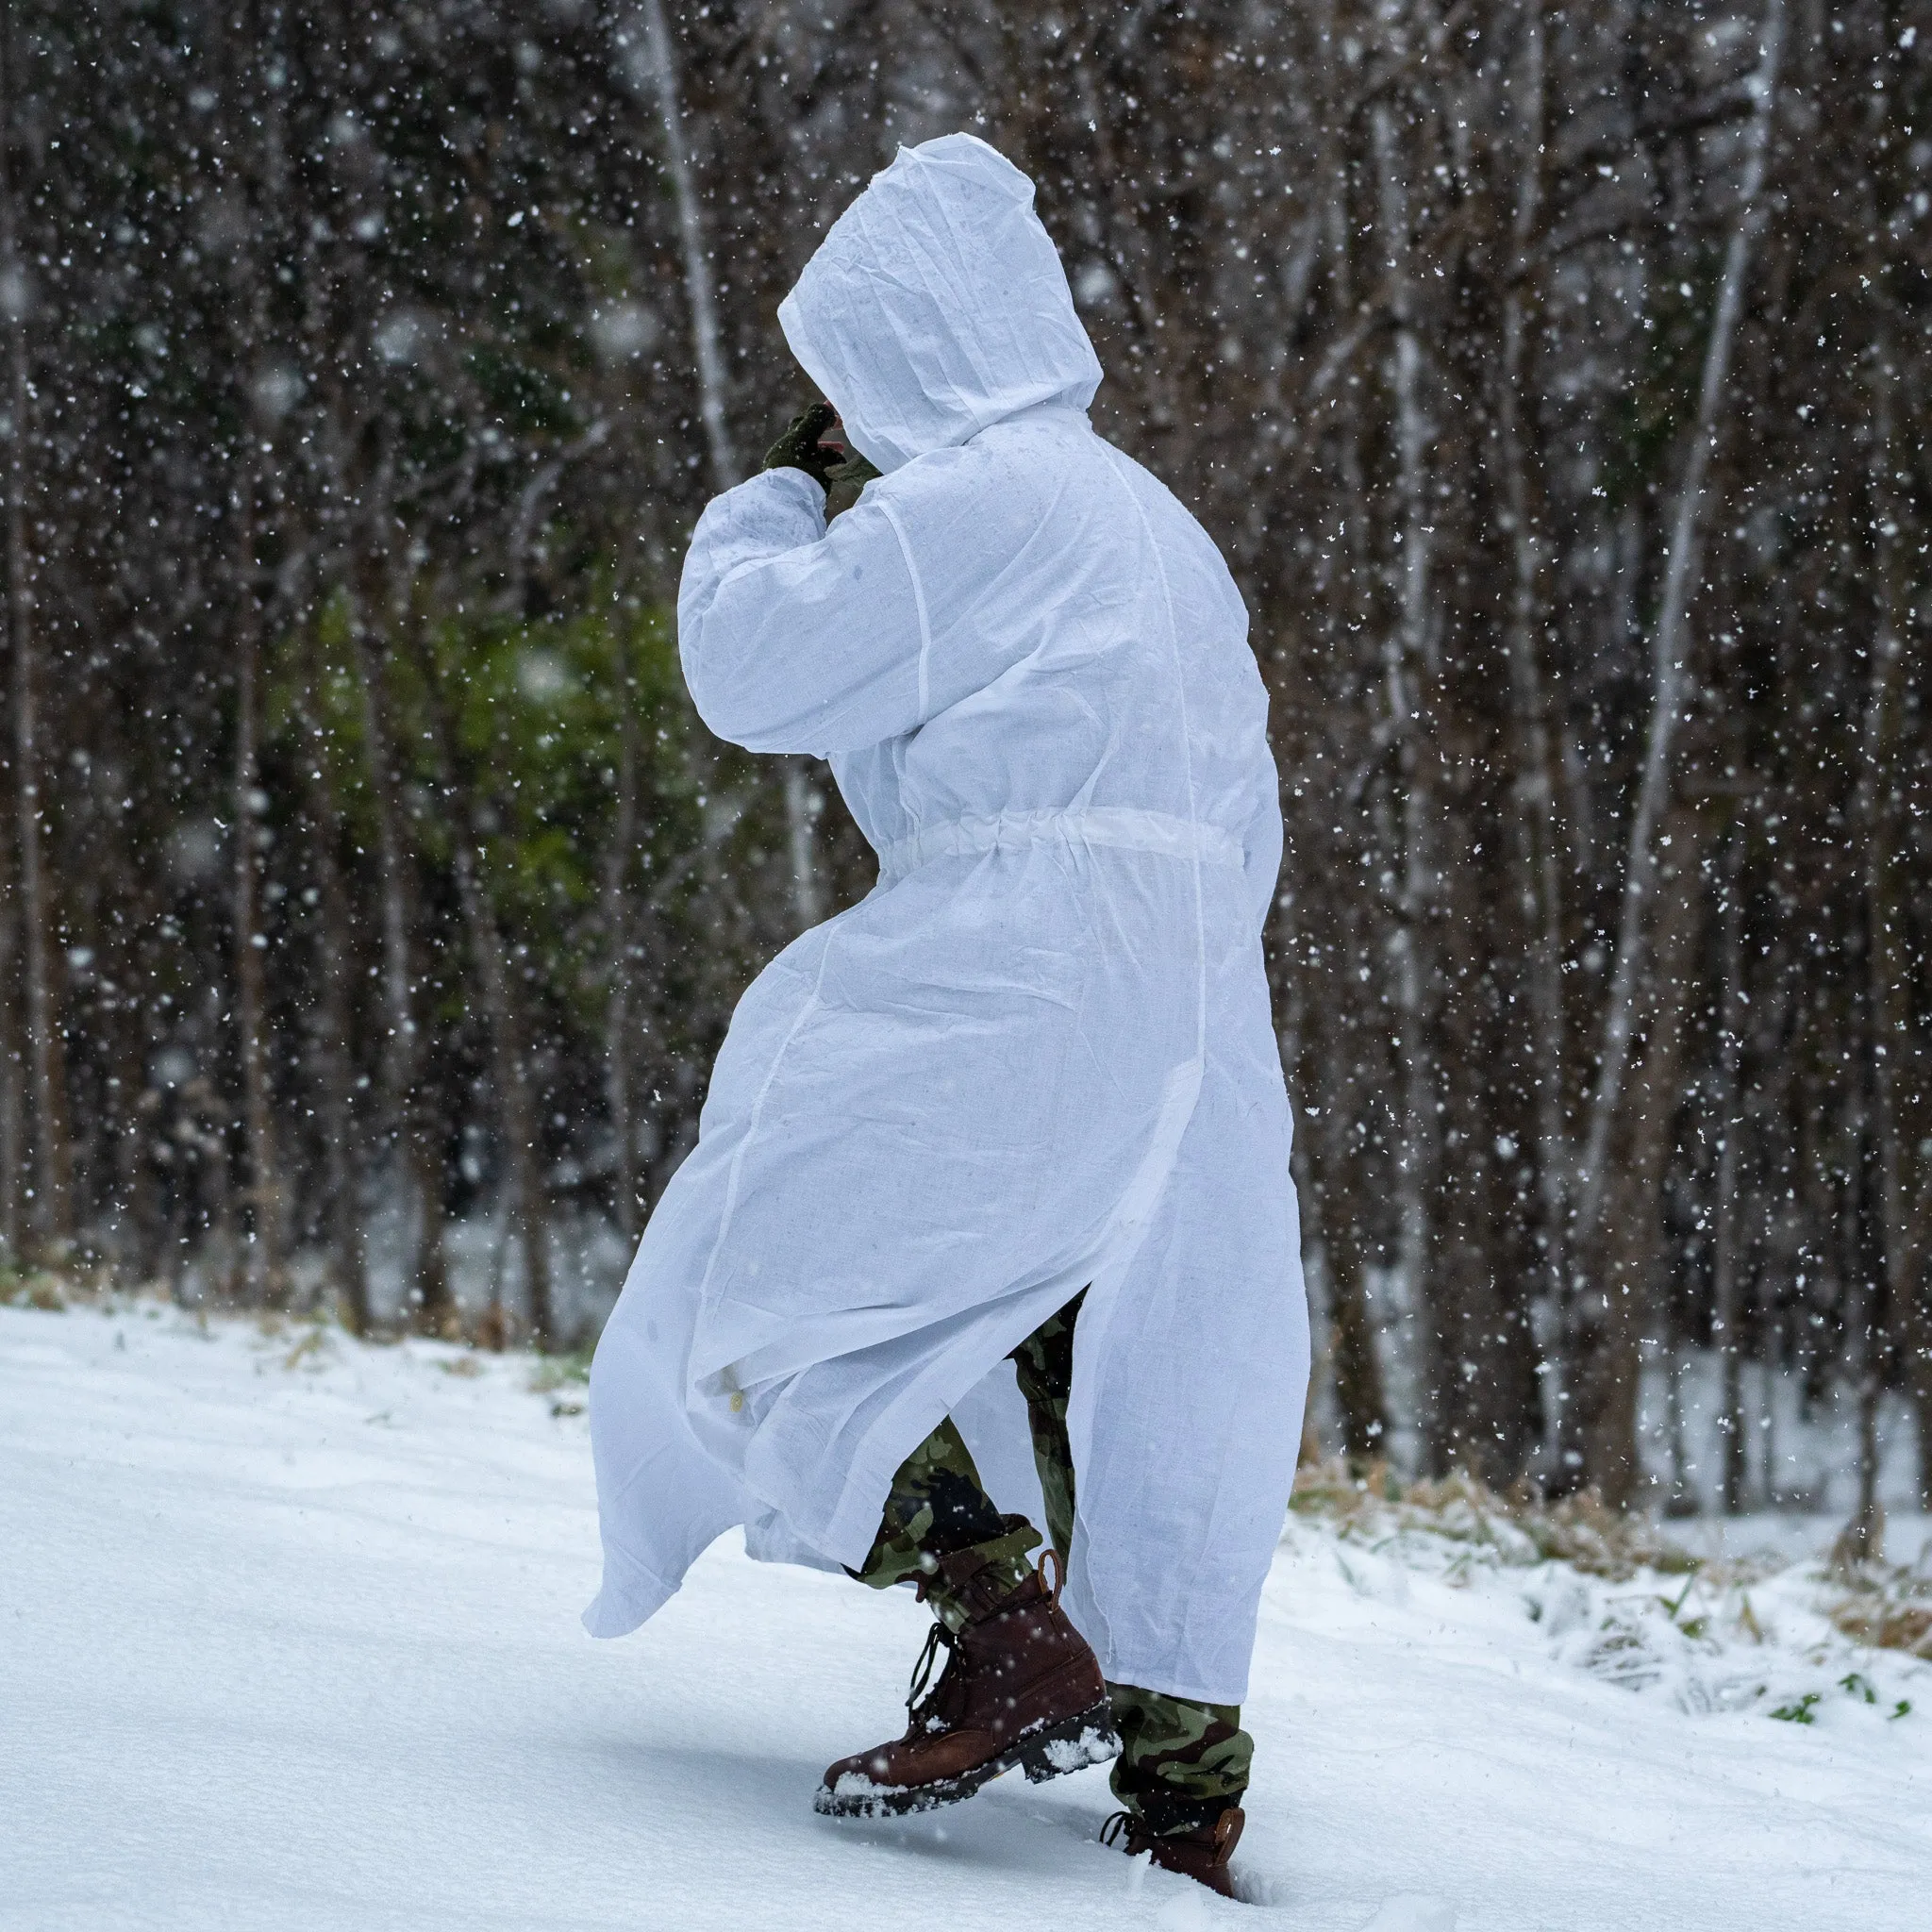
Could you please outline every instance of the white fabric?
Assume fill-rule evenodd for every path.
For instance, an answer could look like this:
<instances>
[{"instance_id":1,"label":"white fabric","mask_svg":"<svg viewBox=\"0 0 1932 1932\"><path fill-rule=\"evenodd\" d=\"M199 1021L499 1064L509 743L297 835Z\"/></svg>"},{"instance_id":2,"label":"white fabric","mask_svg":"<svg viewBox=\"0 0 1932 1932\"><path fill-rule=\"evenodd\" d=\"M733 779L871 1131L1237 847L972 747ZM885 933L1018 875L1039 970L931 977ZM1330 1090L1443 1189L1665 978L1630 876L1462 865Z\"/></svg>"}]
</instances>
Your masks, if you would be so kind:
<instances>
[{"instance_id":1,"label":"white fabric","mask_svg":"<svg viewBox=\"0 0 1932 1932\"><path fill-rule=\"evenodd\" d=\"M877 853L880 883L890 884L920 866L941 857L958 857L1013 847L1041 840L1067 839L1081 845L1165 853L1170 856L1241 866L1243 856L1240 844L1221 828L1166 815L1123 808L1092 808L1058 810L1002 813L991 818L967 817L935 825L892 842Z\"/></svg>"},{"instance_id":2,"label":"white fabric","mask_svg":"<svg viewBox=\"0 0 1932 1932\"><path fill-rule=\"evenodd\" d=\"M1099 375L1024 177L976 139L955 135L900 154L836 224L780 312L789 341L885 475L827 530L820 487L795 470L761 475L713 501L693 535L678 602L681 656L692 698L713 730L753 750L823 755L883 866L865 901L792 942L743 995L716 1064L696 1145L663 1194L597 1353L591 1394L607 1573L587 1626L615 1636L652 1614L715 1535L741 1521L754 1554L858 1566L869 1549L896 1465L957 1405L986 1427L1019 1427L1015 1404L974 1391L1025 1335L1084 1287L1069 1420L1080 1506L1065 1601L1113 1680L1219 1703L1243 1696L1259 1591L1285 1515L1309 1363L1285 1096L1259 941L1279 863L1283 824L1241 600L1211 542L1165 488L1091 432L1082 409Z\"/></svg>"},{"instance_id":3,"label":"white fabric","mask_svg":"<svg viewBox=\"0 0 1932 1932\"><path fill-rule=\"evenodd\" d=\"M1102 380L1101 367L1071 302L1058 256L1033 211L1033 184L983 142L959 134L905 151L838 220L779 310L780 325L799 363L840 409L851 441L887 475L930 451L963 443L979 431L1031 406L1056 400L1084 411ZM988 282L989 272L1008 279L1004 289Z\"/></svg>"}]
</instances>

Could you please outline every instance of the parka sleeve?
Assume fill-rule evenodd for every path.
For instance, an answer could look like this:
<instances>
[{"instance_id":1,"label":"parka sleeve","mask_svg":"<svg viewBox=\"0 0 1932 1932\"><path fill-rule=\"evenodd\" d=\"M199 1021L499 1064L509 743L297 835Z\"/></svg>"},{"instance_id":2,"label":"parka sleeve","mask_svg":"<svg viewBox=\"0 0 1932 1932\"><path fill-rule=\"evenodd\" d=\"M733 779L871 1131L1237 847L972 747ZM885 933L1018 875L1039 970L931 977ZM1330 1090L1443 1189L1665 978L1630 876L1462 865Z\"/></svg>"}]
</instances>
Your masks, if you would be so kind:
<instances>
[{"instance_id":1,"label":"parka sleeve","mask_svg":"<svg viewBox=\"0 0 1932 1932\"><path fill-rule=\"evenodd\" d=\"M826 528L821 488L802 472L782 470L761 474L715 499L700 518L684 568L678 603L679 651L687 683L699 714L715 733L754 752L808 752L821 756L858 749L910 731L925 721L925 663L930 645L922 592L893 513L872 493Z\"/></svg>"}]
</instances>

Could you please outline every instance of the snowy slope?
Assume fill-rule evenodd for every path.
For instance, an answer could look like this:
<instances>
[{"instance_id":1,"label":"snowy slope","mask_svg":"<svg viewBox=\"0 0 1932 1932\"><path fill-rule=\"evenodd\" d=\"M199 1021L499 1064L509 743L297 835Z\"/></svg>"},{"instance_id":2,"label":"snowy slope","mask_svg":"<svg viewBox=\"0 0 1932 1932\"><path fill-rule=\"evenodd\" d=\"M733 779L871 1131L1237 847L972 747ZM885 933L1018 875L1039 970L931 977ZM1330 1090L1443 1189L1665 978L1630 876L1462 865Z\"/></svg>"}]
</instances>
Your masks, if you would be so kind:
<instances>
[{"instance_id":1,"label":"snowy slope","mask_svg":"<svg viewBox=\"0 0 1932 1932\"><path fill-rule=\"evenodd\" d=\"M1628 1928L1914 1932L1932 1922L1932 1668L1847 1650L1824 1634L1795 1574L1756 1588L1747 1642L1736 1603L1713 1589L1705 1617L1668 1616L1652 1589L1491 1563L1402 1534L1377 1551L1316 1521L1295 1521L1268 1590L1250 1718L1262 1750L1239 1870L1262 1916L1139 1868L1092 1841L1110 1805L1102 1772L1035 1790L1010 1779L938 1819L857 1827L813 1817L808 1794L828 1759L891 1732L924 1612L824 1574L753 1566L728 1542L711 1551L681 1597L632 1641L593 1644L575 1622L597 1577L586 1426L528 1388L530 1362L420 1345L375 1350L297 1327L271 1339L240 1323L200 1331L174 1311L126 1306L58 1314L0 1308L0 1927L797 1928L1279 1925L1316 1932L1628 1932ZM1815 1690L1812 1724L1772 1722L1771 1705ZM1876 1701L1836 1683L1856 1666Z\"/></svg>"}]
</instances>

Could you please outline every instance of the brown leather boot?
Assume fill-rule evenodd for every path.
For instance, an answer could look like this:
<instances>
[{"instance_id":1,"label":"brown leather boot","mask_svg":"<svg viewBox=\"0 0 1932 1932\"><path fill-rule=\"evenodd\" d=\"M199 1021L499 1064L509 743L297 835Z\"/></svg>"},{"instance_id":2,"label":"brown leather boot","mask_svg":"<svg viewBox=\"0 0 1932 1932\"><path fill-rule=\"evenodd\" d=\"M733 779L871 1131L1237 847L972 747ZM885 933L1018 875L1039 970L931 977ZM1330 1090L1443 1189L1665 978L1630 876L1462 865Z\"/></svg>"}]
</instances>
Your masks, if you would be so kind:
<instances>
[{"instance_id":1,"label":"brown leather boot","mask_svg":"<svg viewBox=\"0 0 1932 1932\"><path fill-rule=\"evenodd\" d=\"M1161 1869L1192 1878L1223 1897L1235 1898L1228 1862L1244 1826L1244 1811L1231 1805L1211 1821L1185 1833L1157 1835L1133 1814L1123 1810L1108 1820L1102 1832L1103 1842L1115 1843L1124 1830L1126 1853L1131 1857L1145 1853Z\"/></svg>"},{"instance_id":2,"label":"brown leather boot","mask_svg":"<svg viewBox=\"0 0 1932 1932\"><path fill-rule=\"evenodd\" d=\"M1119 1749L1098 1661L1035 1572L1010 1589L987 1574L984 1560L969 1550L939 1561L953 1596L967 1607L968 1620L957 1636L936 1624L914 1674L905 1737L831 1765L814 1800L815 1810L832 1816L867 1817L924 1810L967 1798L996 1775L1018 1765L1034 1783L1112 1758ZM942 1673L923 1700L940 1647L949 1652Z\"/></svg>"}]
</instances>

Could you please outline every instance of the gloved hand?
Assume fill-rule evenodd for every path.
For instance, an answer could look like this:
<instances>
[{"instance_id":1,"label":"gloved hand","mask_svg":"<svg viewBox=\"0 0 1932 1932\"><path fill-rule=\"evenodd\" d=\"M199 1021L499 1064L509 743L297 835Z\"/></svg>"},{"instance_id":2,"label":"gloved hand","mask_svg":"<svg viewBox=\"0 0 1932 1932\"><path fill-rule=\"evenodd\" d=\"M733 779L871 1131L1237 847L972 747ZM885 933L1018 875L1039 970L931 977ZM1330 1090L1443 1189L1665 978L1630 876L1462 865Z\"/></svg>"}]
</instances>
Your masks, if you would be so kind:
<instances>
[{"instance_id":1,"label":"gloved hand","mask_svg":"<svg viewBox=\"0 0 1932 1932\"><path fill-rule=\"evenodd\" d=\"M838 445L821 444L820 438L837 420L837 412L832 406L822 401L812 405L794 418L783 435L767 452L761 467L767 471L787 467L802 470L824 488L829 488L829 472L846 458L846 452Z\"/></svg>"},{"instance_id":2,"label":"gloved hand","mask_svg":"<svg viewBox=\"0 0 1932 1932\"><path fill-rule=\"evenodd\" d=\"M828 488L847 488L856 492L883 474L861 454L848 443L843 460L835 464L825 472Z\"/></svg>"}]
</instances>

